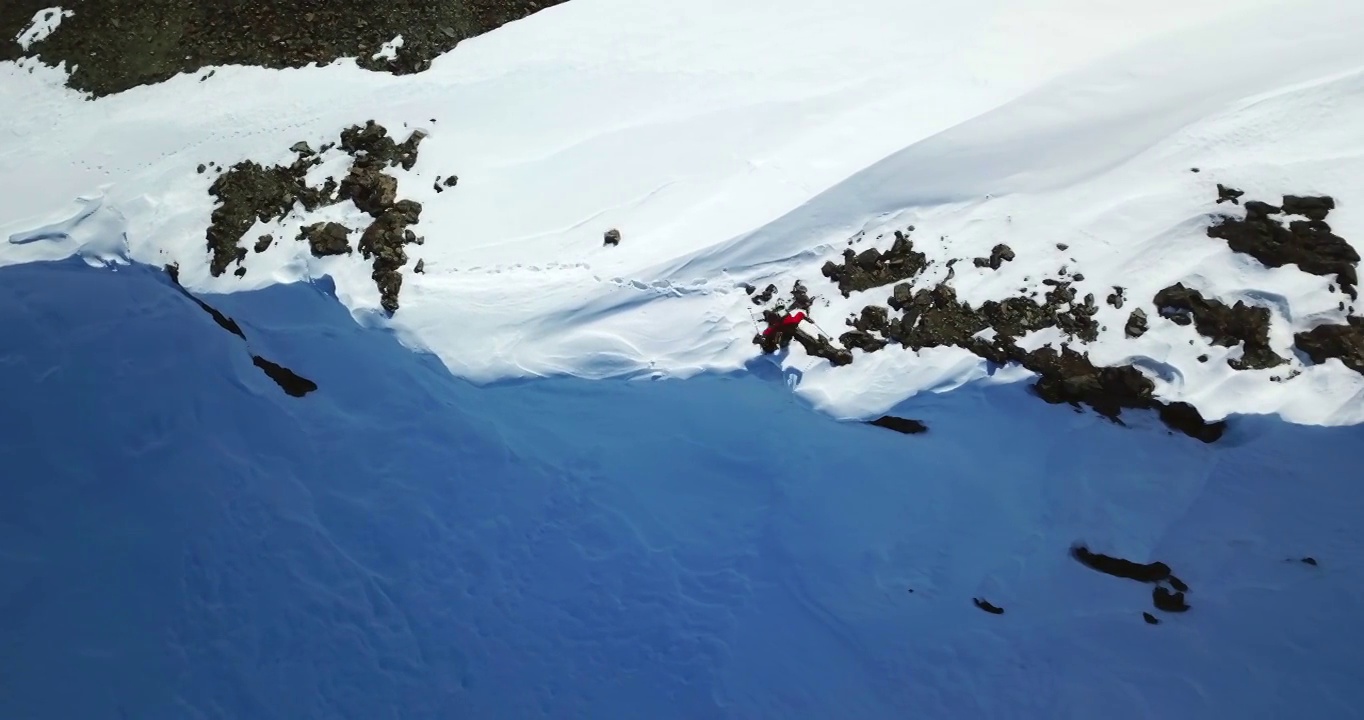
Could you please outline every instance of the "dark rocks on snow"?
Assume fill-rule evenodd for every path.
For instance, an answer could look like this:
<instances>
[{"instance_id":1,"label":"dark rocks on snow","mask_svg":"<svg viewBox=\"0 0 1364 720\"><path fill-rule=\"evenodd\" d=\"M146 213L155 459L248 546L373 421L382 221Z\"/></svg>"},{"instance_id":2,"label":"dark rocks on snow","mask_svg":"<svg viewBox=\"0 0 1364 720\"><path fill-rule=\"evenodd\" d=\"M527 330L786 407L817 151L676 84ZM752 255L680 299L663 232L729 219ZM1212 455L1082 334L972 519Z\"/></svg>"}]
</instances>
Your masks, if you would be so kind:
<instances>
[{"instance_id":1,"label":"dark rocks on snow","mask_svg":"<svg viewBox=\"0 0 1364 720\"><path fill-rule=\"evenodd\" d=\"M1125 332L1127 337L1134 338L1144 335L1148 328L1148 322L1146 314L1141 308L1135 308L1130 315L1125 326Z\"/></svg>"},{"instance_id":2,"label":"dark rocks on snow","mask_svg":"<svg viewBox=\"0 0 1364 720\"><path fill-rule=\"evenodd\" d=\"M978 257L973 260L974 265L979 268L983 268L988 267L996 270L1000 268L1003 262L1012 261L1015 257L1015 253L1008 245L1002 244L997 244L992 250L989 258Z\"/></svg>"},{"instance_id":3,"label":"dark rocks on snow","mask_svg":"<svg viewBox=\"0 0 1364 720\"><path fill-rule=\"evenodd\" d=\"M1230 366L1238 370L1271 368L1286 363L1286 359L1270 350L1268 337L1271 315L1268 308L1249 306L1238 300L1232 307L1213 299L1203 297L1201 293L1177 283L1159 291L1154 297L1153 301L1161 315L1182 325L1193 324L1200 334L1210 339L1214 345L1229 347L1243 345L1242 358L1227 360Z\"/></svg>"},{"instance_id":4,"label":"dark rocks on snow","mask_svg":"<svg viewBox=\"0 0 1364 720\"><path fill-rule=\"evenodd\" d=\"M427 135L423 130L415 130L403 143L398 143L389 136L386 128L369 119L364 126L355 125L342 131L340 138L340 147L354 158L356 166L371 169L380 169L386 167L400 166L405 170L411 170L415 164L418 154L418 146Z\"/></svg>"},{"instance_id":5,"label":"dark rocks on snow","mask_svg":"<svg viewBox=\"0 0 1364 720\"><path fill-rule=\"evenodd\" d=\"M424 274L424 259L419 259L414 267L413 272L419 274Z\"/></svg>"},{"instance_id":6,"label":"dark rocks on snow","mask_svg":"<svg viewBox=\"0 0 1364 720\"><path fill-rule=\"evenodd\" d=\"M1153 591L1153 603L1157 610L1174 613L1188 611L1190 607L1185 600L1185 593L1180 591L1172 591L1162 586L1156 586Z\"/></svg>"},{"instance_id":7,"label":"dark rocks on snow","mask_svg":"<svg viewBox=\"0 0 1364 720\"><path fill-rule=\"evenodd\" d=\"M925 254L913 250L913 243L903 231L896 230L892 247L884 253L872 247L859 254L849 248L844 250L842 264L827 261L821 269L823 275L837 284L844 297L849 297L853 291L862 291L914 277L926 267L927 261Z\"/></svg>"},{"instance_id":8,"label":"dark rocks on snow","mask_svg":"<svg viewBox=\"0 0 1364 720\"><path fill-rule=\"evenodd\" d=\"M244 277L247 271L247 267L241 266L234 271L234 275L239 278Z\"/></svg>"},{"instance_id":9,"label":"dark rocks on snow","mask_svg":"<svg viewBox=\"0 0 1364 720\"><path fill-rule=\"evenodd\" d=\"M447 188L452 188L456 186L459 180L458 176L450 175L442 184Z\"/></svg>"},{"instance_id":10,"label":"dark rocks on snow","mask_svg":"<svg viewBox=\"0 0 1364 720\"><path fill-rule=\"evenodd\" d=\"M184 296L189 299L211 316L214 321L218 326L243 340L247 339L238 324L232 319L201 300L182 287L179 282L178 265L166 265L165 269L176 289Z\"/></svg>"},{"instance_id":11,"label":"dark rocks on snow","mask_svg":"<svg viewBox=\"0 0 1364 720\"><path fill-rule=\"evenodd\" d=\"M244 161L235 165L215 180L208 192L218 200L206 234L207 245L211 253L210 274L215 277L220 276L232 262L245 258L246 250L238 245L241 239L257 221L267 222L285 217L297 203L302 203L308 211L335 201L332 192L334 184L317 188L309 187L304 179L307 171L319 161L315 158L300 158L290 165L262 166L252 161Z\"/></svg>"},{"instance_id":12,"label":"dark rocks on snow","mask_svg":"<svg viewBox=\"0 0 1364 720\"><path fill-rule=\"evenodd\" d=\"M1143 619L1147 624L1154 625L1160 624L1160 620L1150 613L1144 611L1142 614Z\"/></svg>"},{"instance_id":13,"label":"dark rocks on snow","mask_svg":"<svg viewBox=\"0 0 1364 720\"><path fill-rule=\"evenodd\" d=\"M803 347L808 355L827 359L833 366L842 366L852 363L852 353L846 348L834 346L830 340L822 336L817 338L798 328L790 337ZM764 353L772 353L787 346L785 342L779 342L775 335L766 336L758 334L753 337L753 342L759 345ZM783 314L770 310L763 310L763 320L770 324L780 323Z\"/></svg>"},{"instance_id":14,"label":"dark rocks on snow","mask_svg":"<svg viewBox=\"0 0 1364 720\"><path fill-rule=\"evenodd\" d=\"M268 234L261 236L254 245L254 251L258 253L262 252L270 247L273 242L273 236Z\"/></svg>"},{"instance_id":15,"label":"dark rocks on snow","mask_svg":"<svg viewBox=\"0 0 1364 720\"><path fill-rule=\"evenodd\" d=\"M1239 198L1244 195L1244 191L1228 187L1220 183L1217 184L1218 195L1217 204L1224 202L1230 202L1234 204L1239 204Z\"/></svg>"},{"instance_id":16,"label":"dark rocks on snow","mask_svg":"<svg viewBox=\"0 0 1364 720\"><path fill-rule=\"evenodd\" d=\"M199 174L203 174L206 170L206 166L202 163L197 166L197 173Z\"/></svg>"},{"instance_id":17,"label":"dark rocks on snow","mask_svg":"<svg viewBox=\"0 0 1364 720\"><path fill-rule=\"evenodd\" d=\"M1108 304L1116 309L1122 309L1125 299L1125 290L1120 286L1114 286L1114 292L1107 296L1106 300Z\"/></svg>"},{"instance_id":18,"label":"dark rocks on snow","mask_svg":"<svg viewBox=\"0 0 1364 720\"><path fill-rule=\"evenodd\" d=\"M1233 251L1249 255L1268 267L1278 268L1292 263L1307 273L1323 276L1334 274L1341 289L1352 297L1356 297L1357 271L1360 255L1346 240L1334 234L1324 219L1335 204L1331 197L1307 197L1285 196L1285 204L1311 219L1305 220L1292 220L1286 228L1275 216L1287 210L1257 201L1245 203L1246 215L1244 219L1225 217L1207 229L1208 236L1224 240Z\"/></svg>"},{"instance_id":19,"label":"dark rocks on snow","mask_svg":"<svg viewBox=\"0 0 1364 720\"><path fill-rule=\"evenodd\" d=\"M892 416L885 416L868 422L869 424L904 434L920 434L928 431L928 427L922 422L917 420Z\"/></svg>"},{"instance_id":20,"label":"dark rocks on snow","mask_svg":"<svg viewBox=\"0 0 1364 720\"><path fill-rule=\"evenodd\" d=\"M295 397L301 397L318 389L317 384L295 373L289 369L256 355L252 355L253 364L264 372L269 378L275 382L289 395Z\"/></svg>"},{"instance_id":21,"label":"dark rocks on snow","mask_svg":"<svg viewBox=\"0 0 1364 720\"><path fill-rule=\"evenodd\" d=\"M1312 557L1308 556L1300 559L1300 562L1306 564L1313 566L1318 566L1318 561Z\"/></svg>"},{"instance_id":22,"label":"dark rocks on snow","mask_svg":"<svg viewBox=\"0 0 1364 720\"><path fill-rule=\"evenodd\" d=\"M1004 609L993 604L981 598L973 598L973 602L976 607L988 613L998 615L1004 614Z\"/></svg>"},{"instance_id":23,"label":"dark rocks on snow","mask_svg":"<svg viewBox=\"0 0 1364 720\"><path fill-rule=\"evenodd\" d=\"M608 230L604 234L604 245L615 246L619 245L621 238L621 234L618 229L613 228Z\"/></svg>"},{"instance_id":24,"label":"dark rocks on snow","mask_svg":"<svg viewBox=\"0 0 1364 720\"><path fill-rule=\"evenodd\" d=\"M759 293L752 298L753 304L758 305L762 305L770 302L777 291L777 287L773 284L768 284L761 293Z\"/></svg>"},{"instance_id":25,"label":"dark rocks on snow","mask_svg":"<svg viewBox=\"0 0 1364 720\"><path fill-rule=\"evenodd\" d=\"M1116 577L1130 579L1146 583L1161 582L1171 577L1171 568L1163 562L1157 562L1142 564L1120 558L1092 552L1082 545L1077 545L1071 548L1071 556L1091 569Z\"/></svg>"},{"instance_id":26,"label":"dark rocks on snow","mask_svg":"<svg viewBox=\"0 0 1364 720\"><path fill-rule=\"evenodd\" d=\"M1323 363L1329 358L1337 358L1347 367L1364 375L1364 318L1350 316L1345 324L1322 325L1294 335L1295 345L1315 363Z\"/></svg>"},{"instance_id":27,"label":"dark rocks on snow","mask_svg":"<svg viewBox=\"0 0 1364 720\"><path fill-rule=\"evenodd\" d=\"M299 239L307 242L313 255L318 258L335 255L348 254L352 252L349 242L350 229L336 222L316 223L300 228Z\"/></svg>"},{"instance_id":28,"label":"dark rocks on snow","mask_svg":"<svg viewBox=\"0 0 1364 720\"><path fill-rule=\"evenodd\" d=\"M338 196L341 200L351 200L358 209L375 217L380 216L396 202L398 182L396 178L381 171L377 168L357 164L351 168L347 177L342 180L339 187Z\"/></svg>"}]
</instances>

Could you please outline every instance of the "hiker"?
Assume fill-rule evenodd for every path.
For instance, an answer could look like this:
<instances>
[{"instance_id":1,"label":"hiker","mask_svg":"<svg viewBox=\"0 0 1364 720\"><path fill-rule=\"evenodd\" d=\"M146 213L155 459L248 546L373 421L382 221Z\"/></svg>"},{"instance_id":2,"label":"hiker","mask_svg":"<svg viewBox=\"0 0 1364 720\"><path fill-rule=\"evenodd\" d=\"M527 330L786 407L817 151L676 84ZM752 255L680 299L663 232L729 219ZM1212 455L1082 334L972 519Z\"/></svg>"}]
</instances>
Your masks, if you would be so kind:
<instances>
[{"instance_id":1,"label":"hiker","mask_svg":"<svg viewBox=\"0 0 1364 720\"><path fill-rule=\"evenodd\" d=\"M801 322L808 319L805 313L800 311L780 315L771 311L764 311L764 318L768 323L768 327L762 331L760 338L755 339L763 348L765 352L774 352L778 348L786 348L795 336Z\"/></svg>"}]
</instances>

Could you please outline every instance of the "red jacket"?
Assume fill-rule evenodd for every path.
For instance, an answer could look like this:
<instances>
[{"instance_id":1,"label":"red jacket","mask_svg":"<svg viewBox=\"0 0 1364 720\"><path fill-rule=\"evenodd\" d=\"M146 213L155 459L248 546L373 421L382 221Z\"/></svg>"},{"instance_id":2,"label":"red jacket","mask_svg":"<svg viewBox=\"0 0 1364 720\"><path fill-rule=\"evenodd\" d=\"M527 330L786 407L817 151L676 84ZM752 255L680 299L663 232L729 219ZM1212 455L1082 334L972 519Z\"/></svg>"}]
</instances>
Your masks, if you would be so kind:
<instances>
[{"instance_id":1,"label":"red jacket","mask_svg":"<svg viewBox=\"0 0 1364 720\"><path fill-rule=\"evenodd\" d=\"M788 314L781 319L780 323L770 323L768 328L762 332L763 336L767 336L779 329L786 331L792 331L807 317L804 313L799 311L793 314Z\"/></svg>"}]
</instances>

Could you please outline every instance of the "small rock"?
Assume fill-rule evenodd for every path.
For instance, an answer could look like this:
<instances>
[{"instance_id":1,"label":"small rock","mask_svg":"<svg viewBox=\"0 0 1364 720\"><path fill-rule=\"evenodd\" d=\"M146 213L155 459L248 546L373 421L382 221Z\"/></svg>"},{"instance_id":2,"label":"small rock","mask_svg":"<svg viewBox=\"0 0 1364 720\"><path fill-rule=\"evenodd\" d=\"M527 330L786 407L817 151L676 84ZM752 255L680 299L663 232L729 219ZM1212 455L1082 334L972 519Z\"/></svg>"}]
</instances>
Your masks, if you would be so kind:
<instances>
[{"instance_id":1,"label":"small rock","mask_svg":"<svg viewBox=\"0 0 1364 720\"><path fill-rule=\"evenodd\" d=\"M1185 601L1185 593L1177 591L1172 591L1162 586L1156 586L1153 592L1153 603L1156 608L1165 612L1185 612L1191 608Z\"/></svg>"},{"instance_id":2,"label":"small rock","mask_svg":"<svg viewBox=\"0 0 1364 720\"><path fill-rule=\"evenodd\" d=\"M621 238L621 234L618 229L613 228L608 230L604 233L604 245L617 246L620 242Z\"/></svg>"},{"instance_id":3,"label":"small rock","mask_svg":"<svg viewBox=\"0 0 1364 720\"><path fill-rule=\"evenodd\" d=\"M1190 167L1190 171L1194 173L1198 173L1200 172L1200 168L1196 167L1192 167L1191 169Z\"/></svg>"},{"instance_id":4,"label":"small rock","mask_svg":"<svg viewBox=\"0 0 1364 720\"><path fill-rule=\"evenodd\" d=\"M1208 354L1203 354L1197 357L1198 362L1203 363L1208 362L1209 358Z\"/></svg>"},{"instance_id":5,"label":"small rock","mask_svg":"<svg viewBox=\"0 0 1364 720\"><path fill-rule=\"evenodd\" d=\"M254 246L254 251L258 253L263 251L269 248L273 241L273 236L268 234L260 236L260 237Z\"/></svg>"},{"instance_id":6,"label":"small rock","mask_svg":"<svg viewBox=\"0 0 1364 720\"><path fill-rule=\"evenodd\" d=\"M1122 309L1125 299L1125 290L1120 286L1114 286L1114 292L1107 297L1107 303L1116 309Z\"/></svg>"},{"instance_id":7,"label":"small rock","mask_svg":"<svg viewBox=\"0 0 1364 720\"><path fill-rule=\"evenodd\" d=\"M424 259L419 259L415 265L413 271L415 273L424 274Z\"/></svg>"},{"instance_id":8,"label":"small rock","mask_svg":"<svg viewBox=\"0 0 1364 720\"><path fill-rule=\"evenodd\" d=\"M238 278L244 277L247 271L247 267L241 266L234 271L234 275Z\"/></svg>"},{"instance_id":9,"label":"small rock","mask_svg":"<svg viewBox=\"0 0 1364 720\"><path fill-rule=\"evenodd\" d=\"M302 155L313 155L314 153L310 146L307 142L301 141L291 146L290 150L295 153Z\"/></svg>"},{"instance_id":10,"label":"small rock","mask_svg":"<svg viewBox=\"0 0 1364 720\"><path fill-rule=\"evenodd\" d=\"M1073 280L1078 282L1084 280L1085 276L1081 273L1077 273L1073 276Z\"/></svg>"},{"instance_id":11,"label":"small rock","mask_svg":"<svg viewBox=\"0 0 1364 720\"><path fill-rule=\"evenodd\" d=\"M1146 623L1152 625L1156 625L1160 623L1160 620L1150 613L1148 612L1143 612L1142 615L1143 618Z\"/></svg>"},{"instance_id":12,"label":"small rock","mask_svg":"<svg viewBox=\"0 0 1364 720\"><path fill-rule=\"evenodd\" d=\"M1004 610L981 598L973 598L973 603L979 608L988 613L999 615L1004 614Z\"/></svg>"},{"instance_id":13,"label":"small rock","mask_svg":"<svg viewBox=\"0 0 1364 720\"><path fill-rule=\"evenodd\" d=\"M875 426L880 427L904 434L920 434L928 431L928 427L922 422L917 420L891 416L884 416L867 423Z\"/></svg>"},{"instance_id":14,"label":"small rock","mask_svg":"<svg viewBox=\"0 0 1364 720\"><path fill-rule=\"evenodd\" d=\"M1300 562L1313 566L1318 566L1318 561L1314 557L1308 556L1300 559Z\"/></svg>"},{"instance_id":15,"label":"small rock","mask_svg":"<svg viewBox=\"0 0 1364 720\"><path fill-rule=\"evenodd\" d=\"M1069 249L1069 245L1062 243L1058 243L1056 246L1058 250L1065 251Z\"/></svg>"},{"instance_id":16,"label":"small rock","mask_svg":"<svg viewBox=\"0 0 1364 720\"><path fill-rule=\"evenodd\" d=\"M1148 323L1146 314L1141 308L1137 308L1130 314L1125 327L1126 336L1133 338L1139 337L1145 334L1148 329Z\"/></svg>"},{"instance_id":17,"label":"small rock","mask_svg":"<svg viewBox=\"0 0 1364 720\"><path fill-rule=\"evenodd\" d=\"M207 170L206 165L200 163L197 167L197 173L202 174Z\"/></svg>"},{"instance_id":18,"label":"small rock","mask_svg":"<svg viewBox=\"0 0 1364 720\"><path fill-rule=\"evenodd\" d=\"M1244 191L1239 190L1227 187L1218 182L1217 187L1219 196L1216 202L1218 204L1228 201L1236 205L1240 204L1239 198L1244 195Z\"/></svg>"},{"instance_id":19,"label":"small rock","mask_svg":"<svg viewBox=\"0 0 1364 720\"><path fill-rule=\"evenodd\" d=\"M444 186L448 188L452 188L456 186L458 182L458 176L452 175L446 179L443 183Z\"/></svg>"},{"instance_id":20,"label":"small rock","mask_svg":"<svg viewBox=\"0 0 1364 720\"><path fill-rule=\"evenodd\" d=\"M299 237L309 243L311 253L316 257L321 257L351 253L348 237L351 232L349 228L335 222L315 223L301 229Z\"/></svg>"}]
</instances>

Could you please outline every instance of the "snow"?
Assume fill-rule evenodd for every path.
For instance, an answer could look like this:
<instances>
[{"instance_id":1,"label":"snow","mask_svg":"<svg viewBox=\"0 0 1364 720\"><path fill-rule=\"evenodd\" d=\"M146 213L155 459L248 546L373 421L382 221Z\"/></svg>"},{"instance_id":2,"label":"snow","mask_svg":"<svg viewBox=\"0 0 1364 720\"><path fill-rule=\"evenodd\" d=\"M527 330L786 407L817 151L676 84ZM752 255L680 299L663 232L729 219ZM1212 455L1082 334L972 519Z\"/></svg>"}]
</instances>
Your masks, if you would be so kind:
<instances>
[{"instance_id":1,"label":"snow","mask_svg":"<svg viewBox=\"0 0 1364 720\"><path fill-rule=\"evenodd\" d=\"M1181 280L1220 299L1254 298L1278 308L1273 342L1282 351L1294 330L1341 318L1327 280L1288 269L1264 270L1203 236L1217 181L1271 200L1284 193L1330 192L1341 202L1330 223L1346 239L1364 237L1360 197L1363 47L1356 41L1364 6L1332 0L1104 2L863 2L651 3L575 0L461 44L422 74L398 77L361 71L349 60L287 72L225 66L91 102L60 86L60 70L0 65L0 106L22 109L0 147L0 173L23 178L0 199L0 237L23 235L73 215L68 199L96 195L126 219L130 258L151 263L178 261L189 288L228 293L329 275L358 320L390 326L408 347L436 354L452 373L476 381L563 374L589 378L656 373L673 377L740 370L752 355L752 314L738 284L806 280L816 294L831 295L816 270L853 236L915 223L918 243L938 264L957 256L962 297L984 299L1055 273L1064 256L1101 300L1118 283L1139 306L1158 288ZM407 274L398 314L383 321L369 267L359 257L314 259L293 238L302 223L328 219L360 227L359 213L338 208L258 226L278 239L269 252L248 259L248 276L209 278L203 234L212 207L198 163L283 162L292 143L333 141L339 129L372 117L401 137L418 128L429 132L416 167L400 177L400 194L423 203L425 275ZM1104 306L1099 319L1109 328L1091 354L1103 363L1136 359L1157 372L1160 397L1191 400L1209 417L1263 412L1306 424L1352 424L1364 420L1364 379L1335 363L1313 366L1292 383L1268 383L1270 371L1234 373L1220 359L1200 364L1183 328L1160 322L1139 344L1122 341L1119 312ZM835 417L864 417L917 393L985 374L978 360L954 350L882 361L917 378L881 380L896 392L863 393L864 373L795 355L787 363L805 375L795 392ZM845 315L884 298L875 292L817 307L820 324L836 334ZM976 272L968 262L1002 240L1019 254L996 273ZM0 264L26 263L54 253L31 244L0 246ZM459 174L460 186L437 196L434 179ZM614 226L624 235L619 247L602 247L601 234Z\"/></svg>"},{"instance_id":2,"label":"snow","mask_svg":"<svg viewBox=\"0 0 1364 720\"><path fill-rule=\"evenodd\" d=\"M1167 434L1146 414L1127 429L1028 397L1021 384L971 386L916 398L897 410L928 422L929 434L911 437L811 413L783 387L780 371L760 361L743 374L632 382L564 378L477 386L451 376L437 358L405 349L389 333L357 326L323 280L202 298L240 323L251 349L319 383L315 394L291 399L252 366L245 347L150 268L136 264L93 267L76 258L0 268L0 390L8 411L0 416L0 631L8 651L0 654L0 717L282 718L573 717L752 718L1361 717L1361 606L1364 496L1353 485L1364 428L1299 426L1264 417L1244 417L1217 446ZM1191 586L1190 611L1147 627L1150 587L1088 571L1066 555L1073 541L1139 561L1164 560ZM973 596L1005 608L1000 617L975 609Z\"/></svg>"},{"instance_id":3,"label":"snow","mask_svg":"<svg viewBox=\"0 0 1364 720\"><path fill-rule=\"evenodd\" d=\"M74 12L70 10L65 10L58 6L38 11L34 16L30 25L14 39L25 51L29 50L33 43L39 42L51 35L65 18L72 16Z\"/></svg>"}]
</instances>

